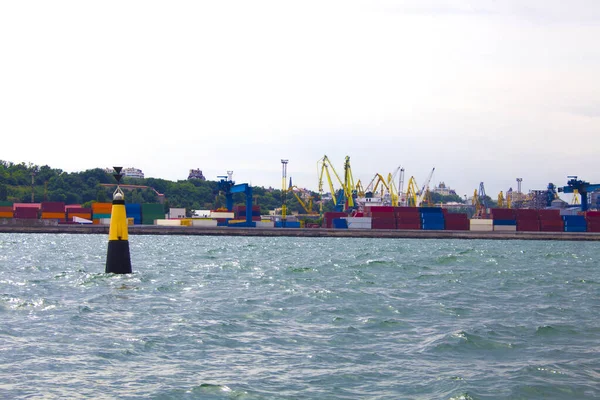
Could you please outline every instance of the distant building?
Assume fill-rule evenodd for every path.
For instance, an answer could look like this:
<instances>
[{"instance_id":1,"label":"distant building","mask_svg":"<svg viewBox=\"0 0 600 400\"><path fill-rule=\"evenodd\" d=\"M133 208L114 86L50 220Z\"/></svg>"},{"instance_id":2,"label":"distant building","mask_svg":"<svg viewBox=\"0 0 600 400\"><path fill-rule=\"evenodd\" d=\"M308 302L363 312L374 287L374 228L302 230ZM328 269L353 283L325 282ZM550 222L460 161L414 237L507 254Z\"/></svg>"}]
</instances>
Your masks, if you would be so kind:
<instances>
[{"instance_id":1,"label":"distant building","mask_svg":"<svg viewBox=\"0 0 600 400\"><path fill-rule=\"evenodd\" d=\"M188 177L188 180L197 179L199 179L205 181L206 179L203 174L201 169L190 169Z\"/></svg>"},{"instance_id":2,"label":"distant building","mask_svg":"<svg viewBox=\"0 0 600 400\"><path fill-rule=\"evenodd\" d=\"M435 186L432 192L435 193L439 194L443 196L456 195L456 193L454 189L450 189L450 188L446 186L444 182L440 182L439 185Z\"/></svg>"},{"instance_id":3,"label":"distant building","mask_svg":"<svg viewBox=\"0 0 600 400\"><path fill-rule=\"evenodd\" d=\"M131 168L133 167L129 167L127 168L123 168L121 172L122 175L128 177L133 178L144 179L144 174L141 169ZM115 169L111 168L105 168L104 171L105 172L109 174L113 174Z\"/></svg>"}]
</instances>

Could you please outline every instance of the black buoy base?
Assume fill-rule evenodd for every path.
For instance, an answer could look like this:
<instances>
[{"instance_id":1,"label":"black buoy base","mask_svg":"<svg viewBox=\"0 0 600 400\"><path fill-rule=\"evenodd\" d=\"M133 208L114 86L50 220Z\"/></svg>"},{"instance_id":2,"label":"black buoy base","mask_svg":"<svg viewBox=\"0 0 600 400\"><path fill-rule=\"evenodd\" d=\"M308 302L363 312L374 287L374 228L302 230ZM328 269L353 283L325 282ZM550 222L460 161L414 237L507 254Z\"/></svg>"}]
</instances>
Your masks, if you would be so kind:
<instances>
[{"instance_id":1,"label":"black buoy base","mask_svg":"<svg viewBox=\"0 0 600 400\"><path fill-rule=\"evenodd\" d=\"M108 244L106 267L106 273L127 274L132 273L132 269L130 257L129 242L126 240L116 240L114 241L109 241Z\"/></svg>"}]
</instances>

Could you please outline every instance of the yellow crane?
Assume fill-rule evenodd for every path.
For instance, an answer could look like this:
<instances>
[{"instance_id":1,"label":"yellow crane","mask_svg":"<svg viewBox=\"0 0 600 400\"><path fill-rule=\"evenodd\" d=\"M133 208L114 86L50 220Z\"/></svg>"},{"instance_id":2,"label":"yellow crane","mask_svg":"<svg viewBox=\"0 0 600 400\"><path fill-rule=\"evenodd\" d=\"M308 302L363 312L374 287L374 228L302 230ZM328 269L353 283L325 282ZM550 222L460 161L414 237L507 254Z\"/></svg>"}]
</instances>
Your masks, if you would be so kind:
<instances>
[{"instance_id":1,"label":"yellow crane","mask_svg":"<svg viewBox=\"0 0 600 400\"><path fill-rule=\"evenodd\" d=\"M412 175L410 179L409 179L406 196L407 198L407 203L406 205L410 207L417 207L418 201L417 193L418 191L418 186L414 177Z\"/></svg>"},{"instance_id":2,"label":"yellow crane","mask_svg":"<svg viewBox=\"0 0 600 400\"><path fill-rule=\"evenodd\" d=\"M300 205L304 210L306 214L313 215L318 215L318 213L313 210L313 197L307 190L299 188L296 185L289 187L288 192L291 192L295 197Z\"/></svg>"},{"instance_id":3,"label":"yellow crane","mask_svg":"<svg viewBox=\"0 0 600 400\"><path fill-rule=\"evenodd\" d=\"M502 208L504 207L504 198L503 193L501 190L499 194L498 193L497 203L497 207Z\"/></svg>"},{"instance_id":4,"label":"yellow crane","mask_svg":"<svg viewBox=\"0 0 600 400\"><path fill-rule=\"evenodd\" d=\"M326 178L336 210L341 211L345 208L346 203L348 208L354 208L354 197L356 194L356 188L352 174L350 164L350 157L346 155L344 166L344 180L342 180L331 163L328 157L326 155L318 161L319 183L318 188L322 199L323 195L323 179ZM336 197L336 191L333 184L331 172L341 187L339 191L339 197ZM320 212L322 215L323 207L321 202Z\"/></svg>"}]
</instances>

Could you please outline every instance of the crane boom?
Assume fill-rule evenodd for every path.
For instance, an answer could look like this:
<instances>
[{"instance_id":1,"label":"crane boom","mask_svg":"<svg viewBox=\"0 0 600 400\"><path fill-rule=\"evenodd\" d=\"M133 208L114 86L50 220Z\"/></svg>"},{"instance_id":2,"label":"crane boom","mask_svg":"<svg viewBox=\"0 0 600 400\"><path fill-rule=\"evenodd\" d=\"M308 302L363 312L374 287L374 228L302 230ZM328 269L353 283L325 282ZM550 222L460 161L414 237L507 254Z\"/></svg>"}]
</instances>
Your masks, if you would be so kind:
<instances>
[{"instance_id":1,"label":"crane boom","mask_svg":"<svg viewBox=\"0 0 600 400\"><path fill-rule=\"evenodd\" d=\"M426 192L429 188L429 184L435 170L435 166L431 171L425 182L418 195L417 202L417 206L421 206L421 202L422 203L425 196Z\"/></svg>"}]
</instances>

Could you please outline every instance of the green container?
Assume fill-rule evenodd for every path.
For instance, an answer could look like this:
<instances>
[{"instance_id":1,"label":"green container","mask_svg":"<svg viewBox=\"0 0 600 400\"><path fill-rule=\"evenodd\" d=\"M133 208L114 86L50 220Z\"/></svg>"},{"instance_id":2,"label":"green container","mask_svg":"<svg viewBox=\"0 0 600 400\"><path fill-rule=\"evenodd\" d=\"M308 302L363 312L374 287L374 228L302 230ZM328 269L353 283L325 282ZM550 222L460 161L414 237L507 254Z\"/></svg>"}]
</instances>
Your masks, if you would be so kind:
<instances>
[{"instance_id":1,"label":"green container","mask_svg":"<svg viewBox=\"0 0 600 400\"><path fill-rule=\"evenodd\" d=\"M13 202L5 201L0 201L0 206L5 207L11 207L13 206Z\"/></svg>"},{"instance_id":2,"label":"green container","mask_svg":"<svg viewBox=\"0 0 600 400\"><path fill-rule=\"evenodd\" d=\"M145 225L152 225L154 224L154 220L159 219L164 219L166 215L162 214L153 214L147 215L149 214L143 214L142 219L142 224Z\"/></svg>"},{"instance_id":3,"label":"green container","mask_svg":"<svg viewBox=\"0 0 600 400\"><path fill-rule=\"evenodd\" d=\"M111 214L93 214L93 219L100 219L107 218L111 218Z\"/></svg>"}]
</instances>

